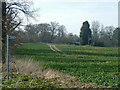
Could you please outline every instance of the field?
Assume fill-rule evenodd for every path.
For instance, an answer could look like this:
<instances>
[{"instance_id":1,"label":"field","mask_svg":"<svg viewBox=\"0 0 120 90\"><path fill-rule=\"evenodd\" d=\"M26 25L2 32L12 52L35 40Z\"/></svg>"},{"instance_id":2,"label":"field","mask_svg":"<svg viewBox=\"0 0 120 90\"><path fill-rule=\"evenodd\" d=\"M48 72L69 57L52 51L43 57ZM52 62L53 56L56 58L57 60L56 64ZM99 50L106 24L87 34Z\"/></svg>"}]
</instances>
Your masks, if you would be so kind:
<instances>
[{"instance_id":1,"label":"field","mask_svg":"<svg viewBox=\"0 0 120 90\"><path fill-rule=\"evenodd\" d=\"M9 88L18 88L16 89L25 88L42 88L40 89L47 88L58 88L54 85L56 84L51 84L50 82L52 81L48 80L50 81L46 80L45 80L41 78L34 75L35 76L31 75L26 75L19 73L9 73L9 80L7 80L3 79L2 84L3 85L2 88L3 90ZM3 76L7 75L5 74L7 73L3 73Z\"/></svg>"},{"instance_id":2,"label":"field","mask_svg":"<svg viewBox=\"0 0 120 90\"><path fill-rule=\"evenodd\" d=\"M108 87L109 88L118 88L119 82L118 83L119 79L118 76L120 76L120 75L118 72L118 48L114 47L101 47L83 46L68 45L60 44L54 44L57 48L61 50L63 52L55 52L50 49L47 44L41 43L25 43L21 45L23 46L18 47L14 54L13 55L19 58L32 58L36 61L39 61L39 64L43 66L43 67L52 68L76 77L76 79L80 81L81 82L86 82L84 83L91 82L101 84Z\"/></svg>"}]
</instances>

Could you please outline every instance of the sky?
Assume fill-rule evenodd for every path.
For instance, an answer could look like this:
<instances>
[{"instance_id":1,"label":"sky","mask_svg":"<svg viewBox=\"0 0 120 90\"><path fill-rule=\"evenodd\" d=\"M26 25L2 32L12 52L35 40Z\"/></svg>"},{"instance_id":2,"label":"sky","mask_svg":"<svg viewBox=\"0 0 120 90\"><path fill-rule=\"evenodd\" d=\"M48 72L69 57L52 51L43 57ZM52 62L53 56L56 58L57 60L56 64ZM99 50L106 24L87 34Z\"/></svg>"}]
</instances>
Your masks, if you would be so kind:
<instances>
[{"instance_id":1,"label":"sky","mask_svg":"<svg viewBox=\"0 0 120 90\"><path fill-rule=\"evenodd\" d=\"M69 33L71 33L79 35L80 29L82 25L83 22L87 20L91 26L92 21L98 21L105 26L112 26L117 27L118 25L118 1L120 0L33 0L34 6L34 8L40 8L39 12L38 10L37 13L37 18L36 16L37 21L31 21L33 24L46 23L54 22L55 21L59 23L59 25L64 25Z\"/></svg>"}]
</instances>

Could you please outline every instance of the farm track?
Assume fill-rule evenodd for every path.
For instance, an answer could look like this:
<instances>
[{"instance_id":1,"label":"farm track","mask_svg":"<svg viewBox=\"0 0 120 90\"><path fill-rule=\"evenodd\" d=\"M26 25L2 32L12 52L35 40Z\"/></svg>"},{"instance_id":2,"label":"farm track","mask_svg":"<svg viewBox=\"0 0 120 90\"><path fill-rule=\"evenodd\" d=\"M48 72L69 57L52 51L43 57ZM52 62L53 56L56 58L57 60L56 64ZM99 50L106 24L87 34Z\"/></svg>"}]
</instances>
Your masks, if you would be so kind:
<instances>
[{"instance_id":1,"label":"farm track","mask_svg":"<svg viewBox=\"0 0 120 90\"><path fill-rule=\"evenodd\" d=\"M52 45L48 44L48 45L52 51L57 52L61 54L66 54L64 52L60 50L54 45Z\"/></svg>"}]
</instances>

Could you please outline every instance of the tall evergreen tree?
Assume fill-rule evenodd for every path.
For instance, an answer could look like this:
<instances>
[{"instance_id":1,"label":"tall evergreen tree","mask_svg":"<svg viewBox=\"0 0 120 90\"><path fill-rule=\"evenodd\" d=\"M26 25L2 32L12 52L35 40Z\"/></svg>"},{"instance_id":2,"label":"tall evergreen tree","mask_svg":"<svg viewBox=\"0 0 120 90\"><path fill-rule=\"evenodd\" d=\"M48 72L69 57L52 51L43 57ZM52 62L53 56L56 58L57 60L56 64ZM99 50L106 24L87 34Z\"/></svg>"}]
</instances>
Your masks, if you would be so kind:
<instances>
[{"instance_id":1,"label":"tall evergreen tree","mask_svg":"<svg viewBox=\"0 0 120 90\"><path fill-rule=\"evenodd\" d=\"M81 30L80 35L80 42L82 45L86 45L89 44L90 45L92 40L91 33L91 29L89 28L90 26L88 21L84 21L86 22L83 22L83 25L80 30Z\"/></svg>"}]
</instances>

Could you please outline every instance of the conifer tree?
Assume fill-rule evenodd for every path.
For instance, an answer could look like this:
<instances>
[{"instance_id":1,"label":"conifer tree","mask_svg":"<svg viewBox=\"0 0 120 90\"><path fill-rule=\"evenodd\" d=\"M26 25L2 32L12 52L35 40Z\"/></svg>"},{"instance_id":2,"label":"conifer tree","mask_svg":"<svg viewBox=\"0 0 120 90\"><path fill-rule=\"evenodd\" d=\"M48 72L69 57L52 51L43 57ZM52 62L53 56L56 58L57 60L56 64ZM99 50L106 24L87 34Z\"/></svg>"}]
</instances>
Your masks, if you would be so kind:
<instances>
[{"instance_id":1,"label":"conifer tree","mask_svg":"<svg viewBox=\"0 0 120 90\"><path fill-rule=\"evenodd\" d=\"M84 21L86 22L83 22L83 25L80 30L81 30L80 35L80 41L81 45L85 45L89 44L90 45L92 40L91 33L91 29L89 28L90 26L88 21Z\"/></svg>"}]
</instances>

